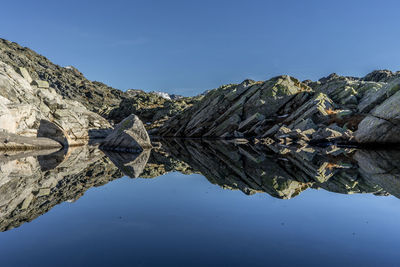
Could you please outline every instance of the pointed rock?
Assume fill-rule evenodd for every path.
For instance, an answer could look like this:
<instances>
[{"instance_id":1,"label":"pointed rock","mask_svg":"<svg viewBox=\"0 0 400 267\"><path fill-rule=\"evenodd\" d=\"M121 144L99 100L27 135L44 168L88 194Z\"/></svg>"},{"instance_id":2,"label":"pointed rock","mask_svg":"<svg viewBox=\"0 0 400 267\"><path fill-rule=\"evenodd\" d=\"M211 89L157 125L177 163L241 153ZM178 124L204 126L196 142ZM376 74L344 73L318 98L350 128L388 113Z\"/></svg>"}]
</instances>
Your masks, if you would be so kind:
<instances>
[{"instance_id":1,"label":"pointed rock","mask_svg":"<svg viewBox=\"0 0 400 267\"><path fill-rule=\"evenodd\" d=\"M113 131L109 134L101 144L101 148L105 150L109 150L131 152L141 152L145 149L152 148L151 142L147 132L141 120L135 115L131 114L117 125Z\"/></svg>"}]
</instances>

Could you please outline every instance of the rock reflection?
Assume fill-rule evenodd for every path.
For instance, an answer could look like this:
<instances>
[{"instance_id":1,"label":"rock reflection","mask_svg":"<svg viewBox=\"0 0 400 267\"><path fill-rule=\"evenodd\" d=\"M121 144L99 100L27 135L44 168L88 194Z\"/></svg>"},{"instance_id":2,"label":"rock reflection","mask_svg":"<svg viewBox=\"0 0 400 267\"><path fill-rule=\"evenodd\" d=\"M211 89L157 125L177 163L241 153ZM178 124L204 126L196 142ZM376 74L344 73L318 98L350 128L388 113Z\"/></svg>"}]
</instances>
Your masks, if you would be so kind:
<instances>
[{"instance_id":1,"label":"rock reflection","mask_svg":"<svg viewBox=\"0 0 400 267\"><path fill-rule=\"evenodd\" d=\"M152 150L146 149L139 154L131 153L124 153L109 151L103 151L106 155L115 165L117 167L123 172L123 174L131 178L137 178L143 171L146 165L150 155L151 151Z\"/></svg>"},{"instance_id":2,"label":"rock reflection","mask_svg":"<svg viewBox=\"0 0 400 267\"><path fill-rule=\"evenodd\" d=\"M193 168L193 170L202 174L212 183L228 189L237 189L247 194L252 194L258 192L264 192L274 197L285 199L293 198L308 188L321 189L337 193L347 194L362 193L372 193L378 195L387 195L387 192L397 192L393 187L400 188L392 182L400 178L398 173L383 181L381 177L366 169L365 165L371 167L373 163L367 162L369 160L387 169L393 170L393 168L387 167L385 162L393 162L392 156L398 158L398 152L385 153L358 151L334 147L330 147L322 149L289 147L285 146L253 146L246 144L238 144L225 142L205 141L200 142L192 140L175 139L164 143L164 147L169 151L172 156L183 161Z\"/></svg>"},{"instance_id":3,"label":"rock reflection","mask_svg":"<svg viewBox=\"0 0 400 267\"><path fill-rule=\"evenodd\" d=\"M101 186L122 176L149 178L154 178L169 172L179 172L185 174L199 173L206 177L211 183L232 190L239 190L246 194L265 193L280 199L289 199L295 197L308 188L325 190L341 194L369 193L382 196L389 195L400 197L400 151L366 151L333 147L318 149L307 147L302 148L263 144L251 145L239 142L206 141L177 139L162 140L161 148L144 151L140 154L104 152L95 147L87 146L75 147L60 151L50 150L46 151L10 152L0 154L0 231L8 230L30 221L47 212L57 204L67 201L74 201L81 197L90 187Z\"/></svg>"},{"instance_id":4,"label":"rock reflection","mask_svg":"<svg viewBox=\"0 0 400 267\"><path fill-rule=\"evenodd\" d=\"M121 172L118 169L100 150L84 146L81 147L72 148L66 153L63 151L48 155L49 156L21 155L25 157L15 157L10 158L3 155L0 162L0 231L8 230L30 221L47 212L54 206L65 201L74 201L83 195L85 191L94 186L100 186L122 176Z\"/></svg>"},{"instance_id":5,"label":"rock reflection","mask_svg":"<svg viewBox=\"0 0 400 267\"><path fill-rule=\"evenodd\" d=\"M360 174L370 185L374 186L378 186L384 189L387 193L392 195L400 199L400 151L356 151L354 158L357 160Z\"/></svg>"}]
</instances>

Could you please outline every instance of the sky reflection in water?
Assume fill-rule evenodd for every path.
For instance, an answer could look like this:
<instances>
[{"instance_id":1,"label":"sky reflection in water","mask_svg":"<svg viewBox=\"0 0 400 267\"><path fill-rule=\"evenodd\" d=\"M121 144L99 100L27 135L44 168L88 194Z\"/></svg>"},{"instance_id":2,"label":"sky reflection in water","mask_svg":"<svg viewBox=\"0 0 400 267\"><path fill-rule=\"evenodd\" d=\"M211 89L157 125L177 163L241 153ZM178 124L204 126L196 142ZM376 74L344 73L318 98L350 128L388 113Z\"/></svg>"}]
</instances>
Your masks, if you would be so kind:
<instances>
[{"instance_id":1,"label":"sky reflection in water","mask_svg":"<svg viewBox=\"0 0 400 267\"><path fill-rule=\"evenodd\" d=\"M372 195L343 195L320 190L308 190L292 200L280 200L264 194L246 195L238 191L225 190L211 184L200 175L183 175L179 173L171 173L156 179L120 179L101 187L91 189L75 203L63 203L37 219L20 227L0 234L0 246L4 266L48 266L95 265L99 266L122 265L197 265L254 266L303 264L312 265L360 265L369 266L396 265L400 217L399 200L393 197L379 197Z\"/></svg>"}]
</instances>

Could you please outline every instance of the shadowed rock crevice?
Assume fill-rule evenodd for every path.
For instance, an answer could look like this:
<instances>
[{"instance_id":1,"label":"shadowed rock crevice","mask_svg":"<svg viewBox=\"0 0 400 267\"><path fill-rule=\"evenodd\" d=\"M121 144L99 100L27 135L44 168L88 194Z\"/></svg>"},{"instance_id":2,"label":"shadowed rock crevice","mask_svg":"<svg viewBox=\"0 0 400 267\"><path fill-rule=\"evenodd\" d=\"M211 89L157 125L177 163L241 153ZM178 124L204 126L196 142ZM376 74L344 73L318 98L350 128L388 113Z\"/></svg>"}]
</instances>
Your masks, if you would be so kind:
<instances>
[{"instance_id":1,"label":"shadowed rock crevice","mask_svg":"<svg viewBox=\"0 0 400 267\"><path fill-rule=\"evenodd\" d=\"M40 122L39 127L37 131L37 137L41 137L48 138L54 140L58 142L65 147L67 147L69 142L68 141L67 137L63 130L58 126L56 124L44 119L43 118Z\"/></svg>"}]
</instances>

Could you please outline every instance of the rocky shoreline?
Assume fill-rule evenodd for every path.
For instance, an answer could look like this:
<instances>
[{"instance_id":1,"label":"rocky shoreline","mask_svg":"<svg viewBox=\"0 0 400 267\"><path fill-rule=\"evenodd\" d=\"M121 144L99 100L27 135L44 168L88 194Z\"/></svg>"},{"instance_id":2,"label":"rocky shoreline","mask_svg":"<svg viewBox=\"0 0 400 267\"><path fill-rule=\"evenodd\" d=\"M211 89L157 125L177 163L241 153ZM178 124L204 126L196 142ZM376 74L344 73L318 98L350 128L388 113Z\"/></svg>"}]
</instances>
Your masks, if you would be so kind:
<instances>
[{"instance_id":1,"label":"rocky shoreline","mask_svg":"<svg viewBox=\"0 0 400 267\"><path fill-rule=\"evenodd\" d=\"M318 81L301 81L286 75L275 77L266 81L246 80L239 84L225 85L194 97L170 97L162 93L146 93L140 90L130 90L123 92L100 83L89 81L74 67L61 67L52 63L44 57L25 47L0 38L0 150L63 147L90 144L98 144L107 150L138 152L152 147L148 133L154 138L183 138L232 139L267 146L275 143L284 146L295 145L300 147L332 145L370 147L397 146L400 142L400 72L375 71L362 78L346 77L333 74Z\"/></svg>"}]
</instances>

